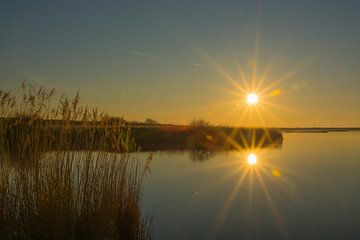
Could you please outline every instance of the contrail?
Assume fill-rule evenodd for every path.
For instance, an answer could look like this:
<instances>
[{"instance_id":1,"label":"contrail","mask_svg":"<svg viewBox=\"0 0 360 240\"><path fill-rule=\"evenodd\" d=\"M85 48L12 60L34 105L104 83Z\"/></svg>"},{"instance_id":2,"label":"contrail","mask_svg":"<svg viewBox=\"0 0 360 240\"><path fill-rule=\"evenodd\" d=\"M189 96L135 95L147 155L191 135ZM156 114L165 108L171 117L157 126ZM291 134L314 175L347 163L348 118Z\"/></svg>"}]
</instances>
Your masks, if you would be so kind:
<instances>
[{"instance_id":1,"label":"contrail","mask_svg":"<svg viewBox=\"0 0 360 240\"><path fill-rule=\"evenodd\" d=\"M150 53L144 52L128 49L120 49L119 51L130 54L135 55L149 57L155 58L159 58L162 56L152 54ZM201 67L208 68L212 68L209 66L204 64L193 62L188 63L195 67L198 67L203 68Z\"/></svg>"},{"instance_id":2,"label":"contrail","mask_svg":"<svg viewBox=\"0 0 360 240\"><path fill-rule=\"evenodd\" d=\"M349 100L359 100L359 97L350 95L347 95L343 96L343 97Z\"/></svg>"},{"instance_id":3,"label":"contrail","mask_svg":"<svg viewBox=\"0 0 360 240\"><path fill-rule=\"evenodd\" d=\"M195 64L194 62L190 64L196 67L204 67L209 68L209 66L204 64L196 63Z\"/></svg>"},{"instance_id":4,"label":"contrail","mask_svg":"<svg viewBox=\"0 0 360 240\"><path fill-rule=\"evenodd\" d=\"M149 57L158 58L159 56L144 52L137 51L128 49L120 49L121 52L123 52L135 55L144 56Z\"/></svg>"}]
</instances>

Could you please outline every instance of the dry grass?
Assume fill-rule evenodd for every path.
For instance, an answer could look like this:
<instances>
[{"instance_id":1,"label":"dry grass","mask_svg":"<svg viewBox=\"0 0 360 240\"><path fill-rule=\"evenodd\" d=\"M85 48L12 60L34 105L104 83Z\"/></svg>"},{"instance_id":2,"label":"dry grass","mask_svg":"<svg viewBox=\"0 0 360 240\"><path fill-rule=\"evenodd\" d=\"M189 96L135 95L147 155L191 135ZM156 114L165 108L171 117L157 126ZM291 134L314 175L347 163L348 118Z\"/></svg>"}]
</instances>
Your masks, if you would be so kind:
<instances>
[{"instance_id":1,"label":"dry grass","mask_svg":"<svg viewBox=\"0 0 360 240\"><path fill-rule=\"evenodd\" d=\"M55 94L55 90L35 89L24 82L22 86L23 92L22 98L19 102L10 92L0 91L0 112L2 118L0 122L0 233L1 239L147 239L151 238L148 218L141 213L140 202L143 178L147 174L140 167L138 162L130 158L127 152L131 142L131 136L121 121L113 121L109 122L104 114L99 114L96 109L89 110L85 107L79 107L79 94L70 100L62 96L57 104L53 104L51 100ZM77 132L73 130L75 121L86 133L81 138L73 137ZM61 151L49 151L51 143L61 145ZM103 129L101 135L95 130L99 128ZM104 148L108 151L98 151ZM83 149L75 152L74 149ZM104 145L99 148L99 143Z\"/></svg>"}]
</instances>

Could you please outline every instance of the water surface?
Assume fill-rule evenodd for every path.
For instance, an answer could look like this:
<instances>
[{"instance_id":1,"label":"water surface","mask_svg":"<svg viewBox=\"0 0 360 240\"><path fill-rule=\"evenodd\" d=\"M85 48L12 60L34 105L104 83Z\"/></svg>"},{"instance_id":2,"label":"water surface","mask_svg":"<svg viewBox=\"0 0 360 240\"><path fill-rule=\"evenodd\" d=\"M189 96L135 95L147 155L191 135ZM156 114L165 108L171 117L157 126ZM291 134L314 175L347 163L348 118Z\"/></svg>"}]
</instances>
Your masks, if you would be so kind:
<instances>
[{"instance_id":1,"label":"water surface","mask_svg":"<svg viewBox=\"0 0 360 240\"><path fill-rule=\"evenodd\" d=\"M269 148L206 154L197 156L190 152L177 152L173 153L155 152L150 174L145 182L143 201L144 212L153 216L153 230L155 239L358 239L360 232L360 133L350 132L348 133L323 133L319 134L289 133L284 135L284 141L281 148ZM247 157L252 153L256 154L256 164L250 165ZM138 158L146 158L149 153L139 153Z\"/></svg>"}]
</instances>

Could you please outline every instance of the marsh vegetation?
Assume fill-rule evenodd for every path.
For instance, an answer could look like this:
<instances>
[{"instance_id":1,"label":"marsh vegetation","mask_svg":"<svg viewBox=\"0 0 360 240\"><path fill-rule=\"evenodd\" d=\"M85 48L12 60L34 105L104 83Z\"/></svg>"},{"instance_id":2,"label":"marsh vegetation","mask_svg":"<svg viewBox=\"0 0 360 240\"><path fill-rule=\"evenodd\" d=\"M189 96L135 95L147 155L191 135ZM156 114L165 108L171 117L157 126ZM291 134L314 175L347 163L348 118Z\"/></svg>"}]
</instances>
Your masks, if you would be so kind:
<instances>
[{"instance_id":1,"label":"marsh vegetation","mask_svg":"<svg viewBox=\"0 0 360 240\"><path fill-rule=\"evenodd\" d=\"M130 131L121 121L109 121L105 114L79 105L79 93L72 100L63 96L54 103L55 89L37 89L23 82L21 98L4 91L0 92L0 196L0 239L151 239L150 218L141 212L140 202L143 178L146 174L147 166L143 169L136 160L131 158L128 153L132 143Z\"/></svg>"}]
</instances>

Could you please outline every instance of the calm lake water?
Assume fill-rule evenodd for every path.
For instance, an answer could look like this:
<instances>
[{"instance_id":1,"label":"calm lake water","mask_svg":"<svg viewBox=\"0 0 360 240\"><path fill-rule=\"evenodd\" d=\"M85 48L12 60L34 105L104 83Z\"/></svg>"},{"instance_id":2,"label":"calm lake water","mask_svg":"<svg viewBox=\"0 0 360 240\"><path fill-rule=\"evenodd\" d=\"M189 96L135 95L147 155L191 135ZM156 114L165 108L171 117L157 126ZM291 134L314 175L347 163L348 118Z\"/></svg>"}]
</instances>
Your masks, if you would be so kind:
<instances>
[{"instance_id":1,"label":"calm lake water","mask_svg":"<svg viewBox=\"0 0 360 240\"><path fill-rule=\"evenodd\" d=\"M143 200L143 211L153 217L153 231L155 239L324 239L360 239L360 132L350 132L348 133L333 133L323 134L291 133L285 134L282 147L258 149L252 152L246 151L222 153L206 156L198 156L188 152L166 153L158 152L154 154L154 160L151 166L151 173L145 181ZM145 159L149 153L142 153L137 156ZM253 152L256 156L248 157Z\"/></svg>"}]
</instances>

